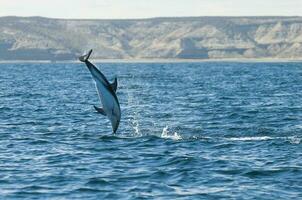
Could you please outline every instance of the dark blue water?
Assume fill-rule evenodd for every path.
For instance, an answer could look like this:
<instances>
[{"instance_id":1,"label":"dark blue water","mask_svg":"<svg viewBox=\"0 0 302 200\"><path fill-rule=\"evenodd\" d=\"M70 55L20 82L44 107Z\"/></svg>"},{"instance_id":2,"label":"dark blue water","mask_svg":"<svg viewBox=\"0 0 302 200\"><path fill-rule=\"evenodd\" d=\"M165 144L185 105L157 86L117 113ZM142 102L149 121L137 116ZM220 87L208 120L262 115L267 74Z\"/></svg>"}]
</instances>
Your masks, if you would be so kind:
<instances>
[{"instance_id":1,"label":"dark blue water","mask_svg":"<svg viewBox=\"0 0 302 200\"><path fill-rule=\"evenodd\" d=\"M0 64L0 199L173 199L297 199L302 197L302 63L206 63L130 64L102 64L101 69L110 80L117 74L119 82L118 95L122 110L122 119L117 135L111 135L111 126L107 118L95 112L93 105L98 105L99 101L91 76L83 64Z\"/></svg>"}]
</instances>

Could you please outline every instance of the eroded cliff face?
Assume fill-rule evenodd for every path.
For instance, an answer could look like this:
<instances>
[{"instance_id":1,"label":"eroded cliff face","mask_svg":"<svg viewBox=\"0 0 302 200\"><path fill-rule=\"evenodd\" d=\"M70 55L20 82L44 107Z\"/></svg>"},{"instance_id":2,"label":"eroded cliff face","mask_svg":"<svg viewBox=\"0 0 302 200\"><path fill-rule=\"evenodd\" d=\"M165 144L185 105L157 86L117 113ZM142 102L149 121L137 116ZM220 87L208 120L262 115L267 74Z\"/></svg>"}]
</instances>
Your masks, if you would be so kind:
<instances>
[{"instance_id":1,"label":"eroded cliff face","mask_svg":"<svg viewBox=\"0 0 302 200\"><path fill-rule=\"evenodd\" d=\"M209 17L175 18L159 18L139 20L76 20L54 19L35 17L28 18L16 17L0 17L0 60L72 60L90 48L94 48L94 58L104 59L133 59L156 58L196 58L200 59L235 58L302 58L302 17Z\"/></svg>"}]
</instances>

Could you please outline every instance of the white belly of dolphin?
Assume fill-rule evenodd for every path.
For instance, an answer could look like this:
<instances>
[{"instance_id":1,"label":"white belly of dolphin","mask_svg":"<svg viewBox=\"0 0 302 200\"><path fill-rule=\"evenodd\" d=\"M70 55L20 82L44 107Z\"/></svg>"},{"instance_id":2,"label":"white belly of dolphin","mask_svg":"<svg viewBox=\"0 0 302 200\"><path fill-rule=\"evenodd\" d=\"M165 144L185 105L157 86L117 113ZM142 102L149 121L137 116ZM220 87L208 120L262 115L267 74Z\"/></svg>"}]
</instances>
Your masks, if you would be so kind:
<instances>
[{"instance_id":1,"label":"white belly of dolphin","mask_svg":"<svg viewBox=\"0 0 302 200\"><path fill-rule=\"evenodd\" d=\"M119 105L115 98L109 90L100 82L96 81L96 86L100 99L102 103L103 110L110 121L113 129L114 134L115 133L119 125L121 114Z\"/></svg>"},{"instance_id":2,"label":"white belly of dolphin","mask_svg":"<svg viewBox=\"0 0 302 200\"><path fill-rule=\"evenodd\" d=\"M112 115L114 110L115 105L115 101L113 96L112 95L105 86L101 83L96 82L96 87L99 95L100 101L101 99L103 109L108 117L111 118Z\"/></svg>"}]
</instances>

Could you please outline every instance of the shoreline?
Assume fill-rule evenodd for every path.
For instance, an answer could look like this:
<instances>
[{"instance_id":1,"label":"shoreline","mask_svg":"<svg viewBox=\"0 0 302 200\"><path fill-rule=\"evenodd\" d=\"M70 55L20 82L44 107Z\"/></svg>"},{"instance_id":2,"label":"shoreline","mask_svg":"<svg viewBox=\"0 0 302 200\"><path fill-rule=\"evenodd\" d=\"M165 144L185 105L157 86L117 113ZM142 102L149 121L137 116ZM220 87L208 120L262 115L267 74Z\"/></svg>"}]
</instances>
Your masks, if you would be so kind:
<instances>
[{"instance_id":1,"label":"shoreline","mask_svg":"<svg viewBox=\"0 0 302 200\"><path fill-rule=\"evenodd\" d=\"M257 59L257 58L250 59L242 58L244 59L238 58L232 58L228 59L91 59L93 62L98 63L192 63L213 62L235 62L250 63L265 62L269 63L288 62L302 62L302 58L292 59L288 58L288 59L284 58L280 59L276 58L261 58ZM52 64L59 63L81 63L80 61L74 60L50 61L52 60L0 60L0 64L7 63L54 63Z\"/></svg>"}]
</instances>

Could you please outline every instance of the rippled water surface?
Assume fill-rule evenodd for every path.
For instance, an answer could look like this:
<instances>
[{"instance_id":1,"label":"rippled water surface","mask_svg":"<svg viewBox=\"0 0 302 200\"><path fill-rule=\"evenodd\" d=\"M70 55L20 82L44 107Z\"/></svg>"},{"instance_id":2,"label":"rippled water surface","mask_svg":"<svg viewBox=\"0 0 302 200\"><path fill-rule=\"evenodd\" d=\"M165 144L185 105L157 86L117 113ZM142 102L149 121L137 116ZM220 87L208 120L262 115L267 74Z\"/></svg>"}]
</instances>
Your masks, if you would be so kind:
<instances>
[{"instance_id":1,"label":"rippled water surface","mask_svg":"<svg viewBox=\"0 0 302 200\"><path fill-rule=\"evenodd\" d=\"M107 118L95 112L93 105L100 105L90 73L83 64L0 64L0 199L173 199L297 199L302 197L302 63L257 63L205 62L203 63L121 63L115 64L103 63L101 69L110 80L117 74L119 85L117 94L120 101L122 112L122 119L117 135L111 135L111 126Z\"/></svg>"}]
</instances>

